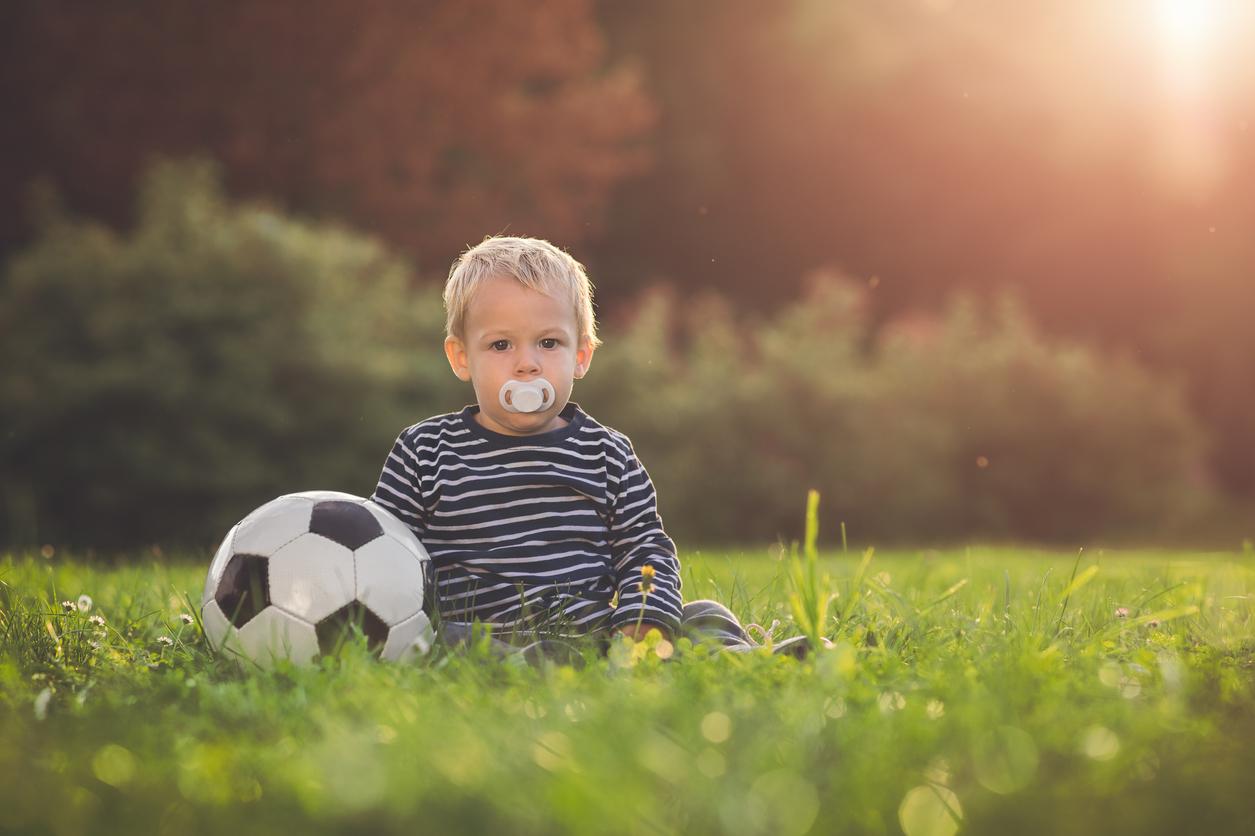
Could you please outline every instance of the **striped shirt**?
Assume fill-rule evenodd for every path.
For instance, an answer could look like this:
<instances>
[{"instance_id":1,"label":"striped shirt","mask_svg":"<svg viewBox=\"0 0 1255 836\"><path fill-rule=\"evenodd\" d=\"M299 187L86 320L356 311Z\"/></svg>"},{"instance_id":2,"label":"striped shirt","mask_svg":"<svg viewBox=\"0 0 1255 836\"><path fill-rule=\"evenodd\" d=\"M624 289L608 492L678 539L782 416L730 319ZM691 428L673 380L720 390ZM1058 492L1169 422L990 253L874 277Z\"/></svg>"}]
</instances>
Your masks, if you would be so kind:
<instances>
[{"instance_id":1,"label":"striped shirt","mask_svg":"<svg viewBox=\"0 0 1255 836\"><path fill-rule=\"evenodd\" d=\"M560 414L569 422L559 429L531 436L508 436L489 430L474 420L479 406L427 419L402 431L387 458L372 499L395 514L413 530L430 554L436 606L443 619L461 623L479 621L506 630L545 628L571 635L643 622L677 633L681 610L679 567L673 543L663 530L652 484L626 436L595 421L572 402ZM641 574L644 566L653 567L652 590Z\"/></svg>"}]
</instances>

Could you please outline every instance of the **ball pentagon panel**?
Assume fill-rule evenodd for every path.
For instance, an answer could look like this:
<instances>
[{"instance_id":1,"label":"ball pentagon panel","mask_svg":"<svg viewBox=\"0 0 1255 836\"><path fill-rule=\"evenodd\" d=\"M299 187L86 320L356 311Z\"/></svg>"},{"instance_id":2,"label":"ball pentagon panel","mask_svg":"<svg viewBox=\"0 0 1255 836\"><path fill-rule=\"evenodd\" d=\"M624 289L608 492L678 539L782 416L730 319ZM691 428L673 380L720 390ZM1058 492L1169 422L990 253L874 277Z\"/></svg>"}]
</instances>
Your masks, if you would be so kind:
<instances>
[{"instance_id":1,"label":"ball pentagon panel","mask_svg":"<svg viewBox=\"0 0 1255 836\"><path fill-rule=\"evenodd\" d=\"M382 535L383 529L378 519L360 502L353 502L342 500L332 500L315 503L309 523L309 531L339 544L350 550L356 550Z\"/></svg>"},{"instance_id":2,"label":"ball pentagon panel","mask_svg":"<svg viewBox=\"0 0 1255 836\"><path fill-rule=\"evenodd\" d=\"M234 553L227 561L214 594L214 599L227 619L237 628L243 627L270 604L267 558L252 554Z\"/></svg>"},{"instance_id":3,"label":"ball pentagon panel","mask_svg":"<svg viewBox=\"0 0 1255 836\"><path fill-rule=\"evenodd\" d=\"M383 648L389 633L389 627L376 613L359 601L353 601L319 621L315 626L319 648L323 654L332 654L337 650L342 642L350 638L354 630L360 631L366 637L368 649L376 654Z\"/></svg>"}]
</instances>

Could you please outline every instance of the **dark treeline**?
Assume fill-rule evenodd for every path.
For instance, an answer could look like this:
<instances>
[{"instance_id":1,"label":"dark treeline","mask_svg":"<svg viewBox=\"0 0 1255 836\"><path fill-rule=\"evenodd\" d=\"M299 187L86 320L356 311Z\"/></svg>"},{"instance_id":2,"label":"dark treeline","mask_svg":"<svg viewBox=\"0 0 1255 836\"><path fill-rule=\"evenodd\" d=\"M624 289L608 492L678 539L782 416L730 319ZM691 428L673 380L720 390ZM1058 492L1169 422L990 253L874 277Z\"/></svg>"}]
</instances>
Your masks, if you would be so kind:
<instances>
[{"instance_id":1,"label":"dark treeline","mask_svg":"<svg viewBox=\"0 0 1255 836\"><path fill-rule=\"evenodd\" d=\"M205 548L255 505L282 493L323 487L369 495L395 434L418 419L459 408L472 393L450 373L442 351L443 321L437 284L416 285L407 264L373 238L227 199L213 164L189 161L156 164L140 184L138 224L122 236L49 203L37 240L8 263L0 289L0 427L0 542L119 549L149 544ZM860 542L933 542L979 536L1073 542L1108 536L1157 537L1193 523L1212 499L1199 471L1199 430L1175 386L1165 386L1136 363L1044 337L1014 304L955 303L938 322L894 320L873 334L867 286L830 274L815 277L800 299L765 317L738 312L716 298L687 302L662 292L646 295L628 320L607 327L591 373L576 386L577 400L597 416L628 433L655 480L668 530L687 545L748 544L800 536L800 504L808 488L821 490L831 531L843 520Z\"/></svg>"},{"instance_id":2,"label":"dark treeline","mask_svg":"<svg viewBox=\"0 0 1255 836\"><path fill-rule=\"evenodd\" d=\"M416 264L419 282L438 278L459 248L497 230L542 235L565 244L593 268L605 317L624 319L643 288L668 283L683 297L713 288L745 312L786 307L801 297L810 274L834 270L866 282L871 331L910 310L941 311L954 291L1014 291L1050 331L1098 341L1186 384L1189 403L1207 431L1207 476L1233 497L1255 495L1255 327L1255 238L1247 229L1255 211L1255 148L1249 138L1255 71L1249 52L1249 17L1216 28L1191 69L1143 2L1105 4L980 0L829 3L821 0L595 3L585 0L368 3L322 0L299 11L235 0L205 6L140 0L123 5L17 0L0 8L0 87L7 119L0 190L17 197L41 179L54 185L70 209L124 229L135 221L134 183L155 154L203 153L219 161L232 195L267 198L302 214L336 219L378 235ZM0 205L0 245L10 257L35 240L38 200Z\"/></svg>"}]
</instances>

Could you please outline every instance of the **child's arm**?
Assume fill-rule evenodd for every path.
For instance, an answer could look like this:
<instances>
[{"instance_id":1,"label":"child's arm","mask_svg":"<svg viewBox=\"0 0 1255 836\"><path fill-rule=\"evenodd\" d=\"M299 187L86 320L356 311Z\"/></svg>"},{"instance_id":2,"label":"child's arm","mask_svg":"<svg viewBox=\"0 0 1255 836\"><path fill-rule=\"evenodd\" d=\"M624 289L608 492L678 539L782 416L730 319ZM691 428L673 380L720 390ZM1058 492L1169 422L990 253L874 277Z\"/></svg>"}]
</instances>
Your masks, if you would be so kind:
<instances>
[{"instance_id":1,"label":"child's arm","mask_svg":"<svg viewBox=\"0 0 1255 836\"><path fill-rule=\"evenodd\" d=\"M376 487L370 499L384 507L400 519L422 541L426 534L427 514L423 499L418 471L418 456L407 440L407 432L402 432L385 461Z\"/></svg>"},{"instance_id":2,"label":"child's arm","mask_svg":"<svg viewBox=\"0 0 1255 836\"><path fill-rule=\"evenodd\" d=\"M629 444L616 492L612 489L610 516L610 539L618 602L610 623L612 632L621 632L640 639L649 628L658 627L668 638L677 634L680 624L682 601L680 591L679 567L674 544L664 531L657 511L655 490L644 468L636 457Z\"/></svg>"}]
</instances>

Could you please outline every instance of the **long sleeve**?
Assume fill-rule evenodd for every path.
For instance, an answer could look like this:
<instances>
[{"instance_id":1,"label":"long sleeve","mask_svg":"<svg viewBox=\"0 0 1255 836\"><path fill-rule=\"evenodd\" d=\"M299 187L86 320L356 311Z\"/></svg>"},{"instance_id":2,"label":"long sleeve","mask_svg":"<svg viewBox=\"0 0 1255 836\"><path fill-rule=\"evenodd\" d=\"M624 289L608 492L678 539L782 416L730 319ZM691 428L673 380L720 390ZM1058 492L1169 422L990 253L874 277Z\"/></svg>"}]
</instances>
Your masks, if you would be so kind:
<instances>
[{"instance_id":1,"label":"long sleeve","mask_svg":"<svg viewBox=\"0 0 1255 836\"><path fill-rule=\"evenodd\" d=\"M391 512L407 525L422 542L426 535L428 515L423 499L418 470L418 459L406 442L406 433L402 432L385 460L378 482L371 499Z\"/></svg>"},{"instance_id":2,"label":"long sleeve","mask_svg":"<svg viewBox=\"0 0 1255 836\"><path fill-rule=\"evenodd\" d=\"M610 541L618 602L610 621L611 629L641 623L662 627L671 637L678 634L682 605L678 559L674 543L665 533L657 509L654 485L629 445L616 490L612 492L610 512ZM646 565L655 570L652 580L645 579L640 571ZM653 587L647 594L641 586Z\"/></svg>"}]
</instances>

